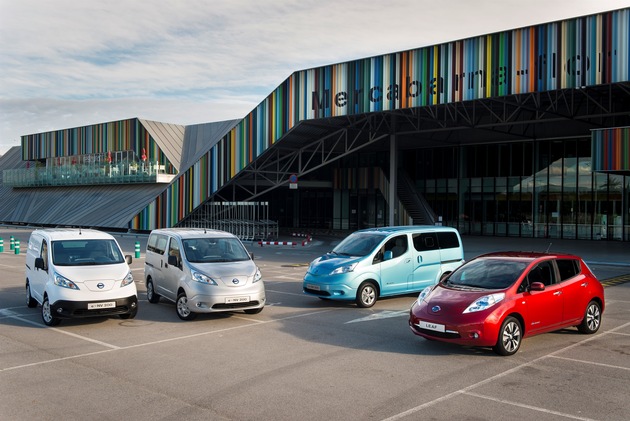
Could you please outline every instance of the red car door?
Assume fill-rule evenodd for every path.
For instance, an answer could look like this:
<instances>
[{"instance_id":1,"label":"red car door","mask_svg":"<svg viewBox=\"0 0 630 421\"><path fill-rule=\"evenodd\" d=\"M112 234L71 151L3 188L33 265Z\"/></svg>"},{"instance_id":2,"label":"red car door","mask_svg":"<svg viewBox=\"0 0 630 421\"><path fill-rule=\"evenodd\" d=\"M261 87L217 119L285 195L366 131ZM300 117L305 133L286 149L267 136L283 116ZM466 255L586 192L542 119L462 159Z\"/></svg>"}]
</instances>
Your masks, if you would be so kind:
<instances>
[{"instance_id":1,"label":"red car door","mask_svg":"<svg viewBox=\"0 0 630 421\"><path fill-rule=\"evenodd\" d=\"M525 328L526 332L533 333L541 331L552 330L554 326L558 326L562 324L563 320L563 313L564 299L562 285L555 282L555 272L551 261L546 261L540 263L530 270L527 276L530 287L535 281L544 284L545 288L541 291L531 291L523 293L522 299L522 303L526 313Z\"/></svg>"}]
</instances>

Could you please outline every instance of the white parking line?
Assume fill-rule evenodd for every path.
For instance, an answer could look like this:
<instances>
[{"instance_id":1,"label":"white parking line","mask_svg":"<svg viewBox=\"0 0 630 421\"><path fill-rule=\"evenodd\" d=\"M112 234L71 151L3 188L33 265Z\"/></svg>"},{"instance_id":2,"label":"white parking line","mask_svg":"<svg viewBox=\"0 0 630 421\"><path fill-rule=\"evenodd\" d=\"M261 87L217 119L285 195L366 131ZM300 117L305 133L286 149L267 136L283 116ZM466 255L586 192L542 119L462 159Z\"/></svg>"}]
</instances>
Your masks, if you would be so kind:
<instances>
[{"instance_id":1,"label":"white parking line","mask_svg":"<svg viewBox=\"0 0 630 421\"><path fill-rule=\"evenodd\" d=\"M384 421L392 421L401 419L409 416L421 410L434 405L445 400L450 399L459 395L469 393L471 390L506 376L531 365L535 364L540 361L554 356L561 353L589 342L595 340L604 335L610 334L630 326L630 321L609 331L603 332L598 335L594 335L544 356L539 357L531 361L514 367L499 374L490 377L461 389L452 392L441 397L409 409L405 411L383 420Z\"/></svg>"},{"instance_id":2,"label":"white parking line","mask_svg":"<svg viewBox=\"0 0 630 421\"><path fill-rule=\"evenodd\" d=\"M216 334L249 327L272 323L280 322L296 318L307 317L332 311L336 309L325 310L294 315L272 320L264 321L261 323L254 323L250 320L251 323L243 325L211 331L204 332L182 336L155 341L132 345L123 347L119 347L71 333L55 328L47 328L52 330L73 336L77 338L109 347L110 349L65 357L41 361L33 363L10 367L0 369L0 372L15 370L23 368L47 364L90 356L115 351L131 349L187 339ZM9 316L40 327L43 325L15 316Z\"/></svg>"},{"instance_id":3,"label":"white parking line","mask_svg":"<svg viewBox=\"0 0 630 421\"><path fill-rule=\"evenodd\" d=\"M567 418L586 421L595 421L594 419L581 417L570 414L560 412L537 407L520 403L491 397L471 392L464 392L464 394L471 396L488 400L500 403L519 407L549 414L556 415Z\"/></svg>"}]
</instances>

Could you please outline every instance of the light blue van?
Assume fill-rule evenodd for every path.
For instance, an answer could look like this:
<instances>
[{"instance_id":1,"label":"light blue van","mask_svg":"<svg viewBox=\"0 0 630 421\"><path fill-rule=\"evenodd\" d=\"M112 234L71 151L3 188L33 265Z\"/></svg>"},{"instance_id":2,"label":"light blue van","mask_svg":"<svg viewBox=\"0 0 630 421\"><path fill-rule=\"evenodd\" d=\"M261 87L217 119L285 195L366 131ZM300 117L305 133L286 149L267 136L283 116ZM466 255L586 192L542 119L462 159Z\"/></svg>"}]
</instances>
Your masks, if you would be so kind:
<instances>
[{"instance_id":1,"label":"light blue van","mask_svg":"<svg viewBox=\"0 0 630 421\"><path fill-rule=\"evenodd\" d=\"M419 292L427 286L435 284L445 275L451 272L464 262L464 254L460 235L456 229L448 227L432 226L401 226L367 229L354 232L343 240L330 252L311 262L303 280L303 292L324 299L356 301L357 306L367 308L373 306L378 297L398 295Z\"/></svg>"}]
</instances>

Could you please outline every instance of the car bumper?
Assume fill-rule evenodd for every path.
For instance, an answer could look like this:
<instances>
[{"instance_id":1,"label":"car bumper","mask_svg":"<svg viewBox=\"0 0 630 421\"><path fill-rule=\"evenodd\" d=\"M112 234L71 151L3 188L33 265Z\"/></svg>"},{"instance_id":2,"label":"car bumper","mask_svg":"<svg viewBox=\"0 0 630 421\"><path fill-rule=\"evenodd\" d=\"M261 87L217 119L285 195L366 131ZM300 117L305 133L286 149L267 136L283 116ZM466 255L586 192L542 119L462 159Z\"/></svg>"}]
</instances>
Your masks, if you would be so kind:
<instances>
[{"instance_id":1,"label":"car bumper","mask_svg":"<svg viewBox=\"0 0 630 421\"><path fill-rule=\"evenodd\" d=\"M344 275L336 275L335 282L322 282L322 278L306 274L303 281L303 292L306 294L323 298L342 300L354 300L356 297L356 288L349 285L350 278Z\"/></svg>"},{"instance_id":2,"label":"car bumper","mask_svg":"<svg viewBox=\"0 0 630 421\"><path fill-rule=\"evenodd\" d=\"M415 312L412 310L410 314L409 323L409 327L414 334L429 339L469 346L494 346L497 341L499 328L495 322L488 320L487 315L470 315L469 319L465 322L459 321L456 323L446 318L438 318L432 317L422 312Z\"/></svg>"},{"instance_id":3,"label":"car bumper","mask_svg":"<svg viewBox=\"0 0 630 421\"><path fill-rule=\"evenodd\" d=\"M191 311L199 313L207 313L264 308L266 301L266 296L264 286L261 281L260 287L252 288L236 292L216 293L211 295L200 293L187 294L188 298L188 306Z\"/></svg>"},{"instance_id":4,"label":"car bumper","mask_svg":"<svg viewBox=\"0 0 630 421\"><path fill-rule=\"evenodd\" d=\"M138 305L137 295L113 299L103 300L76 301L64 300L59 300L51 304L51 312L54 317L63 318L82 318L128 314L137 311Z\"/></svg>"}]
</instances>

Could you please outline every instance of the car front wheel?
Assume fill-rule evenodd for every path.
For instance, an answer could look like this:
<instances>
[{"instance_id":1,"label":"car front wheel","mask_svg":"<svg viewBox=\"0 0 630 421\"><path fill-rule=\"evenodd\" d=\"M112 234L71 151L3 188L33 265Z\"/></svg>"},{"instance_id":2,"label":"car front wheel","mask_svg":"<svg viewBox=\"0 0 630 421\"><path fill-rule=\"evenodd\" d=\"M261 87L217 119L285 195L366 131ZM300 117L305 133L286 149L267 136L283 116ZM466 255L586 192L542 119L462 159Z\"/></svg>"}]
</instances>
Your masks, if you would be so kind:
<instances>
[{"instance_id":1,"label":"car front wheel","mask_svg":"<svg viewBox=\"0 0 630 421\"><path fill-rule=\"evenodd\" d=\"M60 323L60 319L53 316L48 296L45 296L42 305L42 318L44 323L48 326L55 326Z\"/></svg>"},{"instance_id":2,"label":"car front wheel","mask_svg":"<svg viewBox=\"0 0 630 421\"><path fill-rule=\"evenodd\" d=\"M375 303L377 299L377 290L374 284L370 282L366 282L361 285L357 291L356 302L357 305L362 308L367 308L372 307Z\"/></svg>"},{"instance_id":3,"label":"car front wheel","mask_svg":"<svg viewBox=\"0 0 630 421\"><path fill-rule=\"evenodd\" d=\"M497 342L493 349L498 354L504 356L509 356L515 354L520 347L522 339L522 330L520 322L515 318L510 316L506 318L502 324Z\"/></svg>"},{"instance_id":4,"label":"car front wheel","mask_svg":"<svg viewBox=\"0 0 630 421\"><path fill-rule=\"evenodd\" d=\"M192 320L198 315L195 312L191 312L188 306L188 302L186 294L183 292L178 295L176 302L176 309L178 317L183 320Z\"/></svg>"},{"instance_id":5,"label":"car front wheel","mask_svg":"<svg viewBox=\"0 0 630 421\"><path fill-rule=\"evenodd\" d=\"M597 301L591 301L588 305L586 309L584 317L581 323L578 327L579 332L587 334L592 334L598 331L601 323L601 307Z\"/></svg>"}]
</instances>

